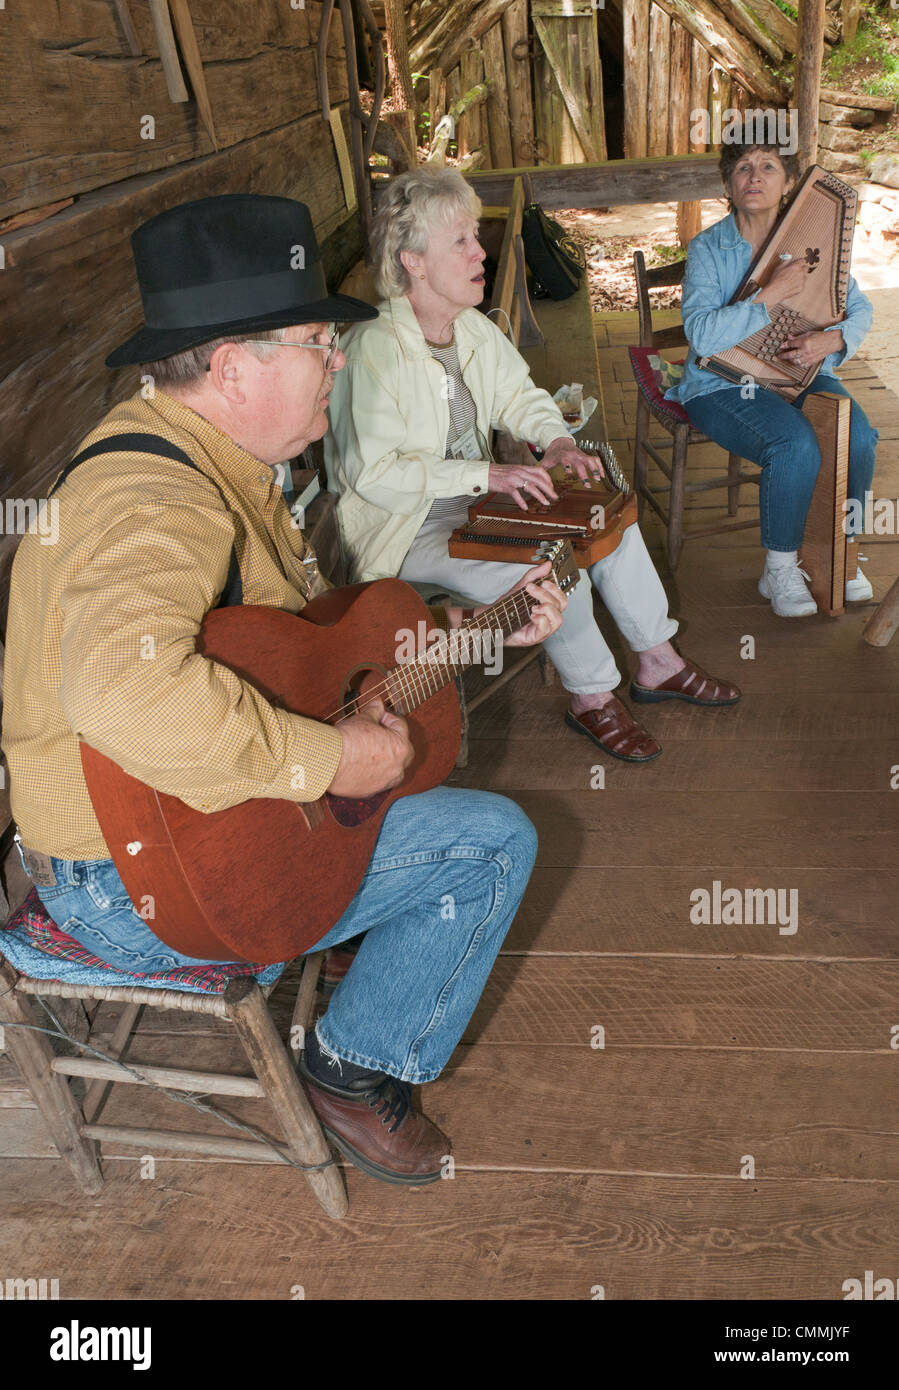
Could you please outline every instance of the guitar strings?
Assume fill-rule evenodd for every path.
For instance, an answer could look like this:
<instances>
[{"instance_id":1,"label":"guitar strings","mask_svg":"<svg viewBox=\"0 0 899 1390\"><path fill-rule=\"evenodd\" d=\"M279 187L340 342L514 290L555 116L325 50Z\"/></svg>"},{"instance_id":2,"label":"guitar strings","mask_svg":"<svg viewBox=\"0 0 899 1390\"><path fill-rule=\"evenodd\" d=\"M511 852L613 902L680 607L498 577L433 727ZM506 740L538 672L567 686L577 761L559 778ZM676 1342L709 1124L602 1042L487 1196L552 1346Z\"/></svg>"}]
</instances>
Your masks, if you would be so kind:
<instances>
[{"instance_id":1,"label":"guitar strings","mask_svg":"<svg viewBox=\"0 0 899 1390\"><path fill-rule=\"evenodd\" d=\"M405 668L396 666L390 674L405 689L403 693L411 697L425 693L425 684L419 680L419 689L415 690L407 677L420 677L428 674L428 667L441 666L455 666L454 662L436 662L426 655L418 657ZM486 615L482 614L461 628L452 631L489 631L493 616L497 615L505 619L520 616L520 598L509 597L494 605ZM390 693L391 677L367 692L363 701L349 701L324 718L322 722L333 723L351 713L358 713ZM521 591L526 603L532 597ZM436 651L440 644L436 644L430 651ZM525 616L530 614L529 608Z\"/></svg>"}]
</instances>

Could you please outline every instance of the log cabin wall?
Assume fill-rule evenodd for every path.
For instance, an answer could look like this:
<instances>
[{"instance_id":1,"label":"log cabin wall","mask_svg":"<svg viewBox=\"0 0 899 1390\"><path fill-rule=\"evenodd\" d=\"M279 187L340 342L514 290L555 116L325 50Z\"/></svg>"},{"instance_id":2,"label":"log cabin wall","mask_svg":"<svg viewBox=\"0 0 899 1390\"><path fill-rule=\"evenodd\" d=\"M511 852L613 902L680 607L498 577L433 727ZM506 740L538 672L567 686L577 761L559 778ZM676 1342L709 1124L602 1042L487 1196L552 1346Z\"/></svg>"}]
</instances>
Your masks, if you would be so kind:
<instances>
[{"instance_id":1,"label":"log cabin wall","mask_svg":"<svg viewBox=\"0 0 899 1390\"><path fill-rule=\"evenodd\" d=\"M295 9L291 0L189 0L218 150L201 120L189 77L189 100L171 101L148 0L69 0L31 0L0 13L4 34L1 74L6 106L6 136L0 168L0 315L4 327L0 349L3 413L2 483L5 497L39 498L79 441L111 406L138 388L137 368L111 372L103 365L106 354L142 322L129 239L137 224L178 203L213 194L247 192L292 196L310 205L331 282L339 281L361 251L359 213L349 214L331 134L319 109L316 47L321 6L313 0ZM340 22L332 23L327 60L330 98L348 134L347 79ZM0 577L5 577L17 537L0 537ZM120 10L134 22L131 44L120 22Z\"/></svg>"},{"instance_id":2,"label":"log cabin wall","mask_svg":"<svg viewBox=\"0 0 899 1390\"><path fill-rule=\"evenodd\" d=\"M777 71L798 52L798 24L772 0L412 0L405 10L418 131L427 138L426 110L432 136L439 116L457 106L454 135L463 170L588 163L610 158L643 158L704 151L706 145L691 139L691 110L782 109L790 103L789 88ZM824 40L830 45L840 37L840 0L827 0ZM386 9L375 0L375 15L385 24Z\"/></svg>"}]
</instances>

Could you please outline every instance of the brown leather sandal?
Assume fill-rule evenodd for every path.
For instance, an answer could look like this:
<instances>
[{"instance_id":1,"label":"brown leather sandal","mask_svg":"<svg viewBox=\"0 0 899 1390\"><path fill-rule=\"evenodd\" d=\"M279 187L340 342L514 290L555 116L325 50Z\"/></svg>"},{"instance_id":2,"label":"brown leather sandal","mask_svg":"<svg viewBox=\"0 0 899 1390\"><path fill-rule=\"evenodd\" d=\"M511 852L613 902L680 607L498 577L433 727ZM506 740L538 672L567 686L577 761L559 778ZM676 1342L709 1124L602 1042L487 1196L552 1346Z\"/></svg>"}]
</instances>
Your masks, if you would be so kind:
<instances>
[{"instance_id":1,"label":"brown leather sandal","mask_svg":"<svg viewBox=\"0 0 899 1390\"><path fill-rule=\"evenodd\" d=\"M592 709L577 715L570 709L566 712L565 721L568 726L584 734L611 756L627 762L647 762L659 756L663 749L652 736L634 720L624 705L613 696L610 701L598 709Z\"/></svg>"},{"instance_id":2,"label":"brown leather sandal","mask_svg":"<svg viewBox=\"0 0 899 1390\"><path fill-rule=\"evenodd\" d=\"M657 687L651 688L639 685L636 681L632 681L629 690L630 697L636 702L652 703L676 699L703 706L725 706L735 704L741 697L741 692L736 686L712 677L693 662L685 659L685 667Z\"/></svg>"}]
</instances>

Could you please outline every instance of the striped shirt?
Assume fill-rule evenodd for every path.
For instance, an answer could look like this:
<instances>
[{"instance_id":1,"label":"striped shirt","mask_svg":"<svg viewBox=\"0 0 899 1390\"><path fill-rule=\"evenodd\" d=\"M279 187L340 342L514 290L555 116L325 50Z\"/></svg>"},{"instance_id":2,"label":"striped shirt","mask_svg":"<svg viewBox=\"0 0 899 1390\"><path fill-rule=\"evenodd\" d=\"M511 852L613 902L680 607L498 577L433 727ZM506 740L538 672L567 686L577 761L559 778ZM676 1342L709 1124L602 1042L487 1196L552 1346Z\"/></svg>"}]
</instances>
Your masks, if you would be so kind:
<instances>
[{"instance_id":1,"label":"striped shirt","mask_svg":"<svg viewBox=\"0 0 899 1390\"><path fill-rule=\"evenodd\" d=\"M430 353L444 369L446 376L450 421L444 457L453 458L456 442L470 430L474 429L481 450L480 457L490 459L489 448L477 428L477 413L475 401L462 376L455 339L446 345L436 345L426 340ZM431 505L427 519L450 518L457 522L461 504L464 512L469 498L437 498Z\"/></svg>"}]
</instances>

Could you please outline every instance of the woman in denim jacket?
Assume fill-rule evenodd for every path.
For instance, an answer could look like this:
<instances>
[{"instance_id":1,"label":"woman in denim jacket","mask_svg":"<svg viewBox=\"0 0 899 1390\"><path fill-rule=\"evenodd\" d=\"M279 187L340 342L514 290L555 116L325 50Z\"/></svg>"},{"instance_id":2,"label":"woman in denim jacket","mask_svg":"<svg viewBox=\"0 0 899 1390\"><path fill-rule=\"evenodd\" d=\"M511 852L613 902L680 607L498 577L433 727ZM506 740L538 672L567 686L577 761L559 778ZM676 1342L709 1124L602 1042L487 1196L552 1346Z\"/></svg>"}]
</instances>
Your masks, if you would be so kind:
<instances>
[{"instance_id":1,"label":"woman in denim jacket","mask_svg":"<svg viewBox=\"0 0 899 1390\"><path fill-rule=\"evenodd\" d=\"M797 156L781 152L776 144L736 144L723 147L720 166L731 209L730 215L691 240L683 285L682 314L690 349L682 380L666 394L681 403L694 426L723 448L761 465L760 508L762 543L768 553L758 589L781 617L800 617L817 611L797 555L821 458L816 435L800 409L808 393L831 392L849 397L834 370L857 350L872 322L873 306L850 277L845 319L837 327L788 337L781 351L784 358L803 366L827 353L812 383L793 403L767 388L751 391L698 366L698 358L727 350L771 322L768 308L798 295L809 267L803 262L791 261L778 266L765 288L734 305L730 301L773 226L798 176ZM851 403L849 497L863 503L872 481L878 435L855 400ZM856 565L846 585L847 601L871 599L873 589Z\"/></svg>"}]
</instances>

